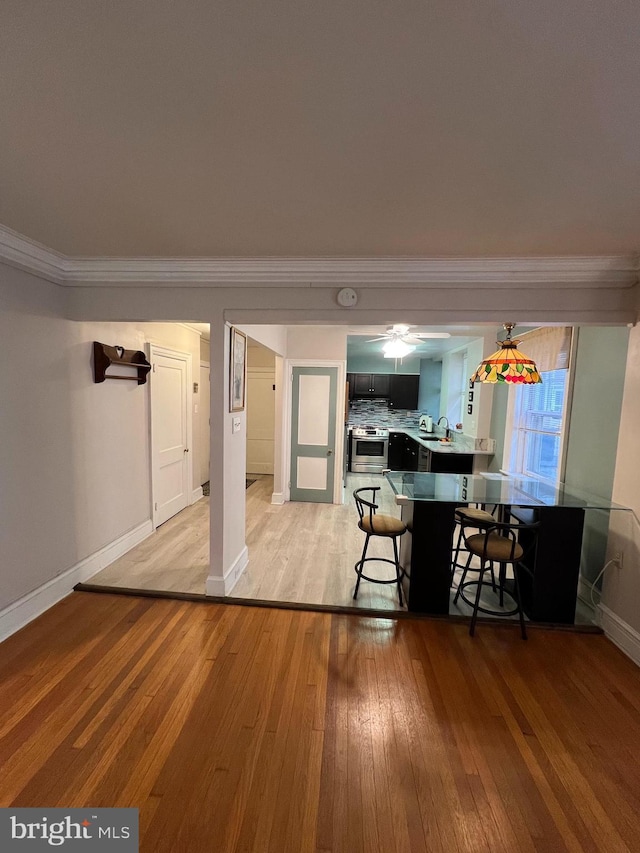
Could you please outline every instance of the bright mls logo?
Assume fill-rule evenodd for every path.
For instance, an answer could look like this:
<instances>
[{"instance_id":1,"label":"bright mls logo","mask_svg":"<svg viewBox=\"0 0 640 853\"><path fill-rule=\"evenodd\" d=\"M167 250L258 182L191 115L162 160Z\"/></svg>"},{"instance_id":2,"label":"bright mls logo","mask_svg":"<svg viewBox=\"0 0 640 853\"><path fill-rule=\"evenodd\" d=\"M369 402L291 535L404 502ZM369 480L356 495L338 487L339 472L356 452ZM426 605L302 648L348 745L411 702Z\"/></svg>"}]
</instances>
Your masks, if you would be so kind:
<instances>
[{"instance_id":1,"label":"bright mls logo","mask_svg":"<svg viewBox=\"0 0 640 853\"><path fill-rule=\"evenodd\" d=\"M50 850L54 848L85 853L95 851L102 853L138 853L138 810L131 808L72 809L54 808L35 809L31 808L0 808L0 851L6 853Z\"/></svg>"}]
</instances>

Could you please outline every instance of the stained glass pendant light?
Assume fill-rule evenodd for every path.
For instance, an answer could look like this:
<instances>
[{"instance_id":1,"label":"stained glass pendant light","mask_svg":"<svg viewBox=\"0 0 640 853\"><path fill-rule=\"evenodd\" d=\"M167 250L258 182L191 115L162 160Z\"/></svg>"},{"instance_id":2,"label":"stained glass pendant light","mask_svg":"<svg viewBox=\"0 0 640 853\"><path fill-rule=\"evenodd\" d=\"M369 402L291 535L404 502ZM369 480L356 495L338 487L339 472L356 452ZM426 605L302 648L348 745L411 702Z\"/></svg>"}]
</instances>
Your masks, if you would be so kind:
<instances>
[{"instance_id":1,"label":"stained glass pendant light","mask_svg":"<svg viewBox=\"0 0 640 853\"><path fill-rule=\"evenodd\" d=\"M517 384L530 384L541 383L542 379L535 363L532 359L520 352L517 348L519 341L511 339L511 331L515 327L515 323L502 324L507 333L505 340L496 342L500 349L482 361L471 378L471 382L479 382L498 383L505 382Z\"/></svg>"}]
</instances>

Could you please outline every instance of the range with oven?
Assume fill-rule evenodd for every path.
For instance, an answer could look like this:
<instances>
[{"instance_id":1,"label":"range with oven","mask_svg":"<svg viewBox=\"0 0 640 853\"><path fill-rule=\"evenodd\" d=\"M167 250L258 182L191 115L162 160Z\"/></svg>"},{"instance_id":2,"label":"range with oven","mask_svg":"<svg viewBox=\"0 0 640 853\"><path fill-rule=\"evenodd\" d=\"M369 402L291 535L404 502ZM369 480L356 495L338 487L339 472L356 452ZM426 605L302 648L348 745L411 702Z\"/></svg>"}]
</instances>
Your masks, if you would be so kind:
<instances>
[{"instance_id":1,"label":"range with oven","mask_svg":"<svg viewBox=\"0 0 640 853\"><path fill-rule=\"evenodd\" d=\"M388 429L362 426L364 427L354 427L351 432L351 442L350 471L357 473L376 473L381 474L388 466L388 455L389 433Z\"/></svg>"}]
</instances>

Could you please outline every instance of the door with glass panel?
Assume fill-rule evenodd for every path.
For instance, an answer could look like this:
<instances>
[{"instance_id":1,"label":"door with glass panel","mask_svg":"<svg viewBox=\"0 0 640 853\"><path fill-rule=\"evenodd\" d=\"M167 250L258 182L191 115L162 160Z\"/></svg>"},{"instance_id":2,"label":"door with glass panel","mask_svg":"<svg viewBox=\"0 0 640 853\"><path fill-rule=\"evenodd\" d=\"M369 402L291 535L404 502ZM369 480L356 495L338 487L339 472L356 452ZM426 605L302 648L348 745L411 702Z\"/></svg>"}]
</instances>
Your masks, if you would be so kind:
<instances>
[{"instance_id":1,"label":"door with glass panel","mask_svg":"<svg viewBox=\"0 0 640 853\"><path fill-rule=\"evenodd\" d=\"M338 367L294 367L292 374L291 455L290 474L290 501L332 502L334 489L337 386Z\"/></svg>"}]
</instances>

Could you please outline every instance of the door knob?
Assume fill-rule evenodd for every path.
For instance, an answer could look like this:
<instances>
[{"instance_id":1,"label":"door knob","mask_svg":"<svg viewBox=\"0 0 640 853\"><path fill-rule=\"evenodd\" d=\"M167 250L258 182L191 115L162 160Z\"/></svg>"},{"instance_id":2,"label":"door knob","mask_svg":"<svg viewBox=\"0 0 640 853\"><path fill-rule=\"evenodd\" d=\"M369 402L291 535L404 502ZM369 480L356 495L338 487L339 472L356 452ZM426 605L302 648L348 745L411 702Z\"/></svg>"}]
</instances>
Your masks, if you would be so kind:
<instances>
[{"instance_id":1,"label":"door knob","mask_svg":"<svg viewBox=\"0 0 640 853\"><path fill-rule=\"evenodd\" d=\"M327 456L331 456L333 453L334 452L330 449L328 449L327 454Z\"/></svg>"},{"instance_id":2,"label":"door knob","mask_svg":"<svg viewBox=\"0 0 640 853\"><path fill-rule=\"evenodd\" d=\"M188 453L189 451L188 447L187 449L186 447L184 450L184 453Z\"/></svg>"}]
</instances>

